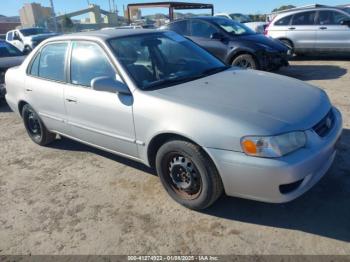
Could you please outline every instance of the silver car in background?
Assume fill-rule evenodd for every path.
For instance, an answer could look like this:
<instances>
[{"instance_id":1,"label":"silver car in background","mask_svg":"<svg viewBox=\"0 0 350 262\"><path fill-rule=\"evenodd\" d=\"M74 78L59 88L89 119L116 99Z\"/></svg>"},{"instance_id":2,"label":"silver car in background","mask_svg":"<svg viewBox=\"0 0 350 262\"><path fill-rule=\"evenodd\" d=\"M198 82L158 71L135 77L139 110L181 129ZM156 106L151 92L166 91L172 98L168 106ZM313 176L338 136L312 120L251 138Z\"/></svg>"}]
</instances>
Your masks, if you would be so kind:
<instances>
[{"instance_id":1,"label":"silver car in background","mask_svg":"<svg viewBox=\"0 0 350 262\"><path fill-rule=\"evenodd\" d=\"M346 8L328 7L322 6L323 7L307 8L298 8L282 12L276 15L272 21L265 30L266 35L280 40L288 46L292 52L299 54L312 52L335 53L333 52L346 53L350 53L350 14L348 13Z\"/></svg>"},{"instance_id":2,"label":"silver car in background","mask_svg":"<svg viewBox=\"0 0 350 262\"><path fill-rule=\"evenodd\" d=\"M336 144L342 132L342 120L340 112L332 106L325 92L315 87L294 79L263 72L233 68L227 66L191 41L173 32L153 30L105 30L57 37L47 40L35 49L19 68L11 69L6 74L7 93L6 98L11 108L21 116L30 138L39 145L47 145L55 139L57 134L138 161L155 168L165 189L174 200L191 209L203 209L214 203L224 191L228 195L276 203L291 201L308 190L322 178L333 162L336 152Z\"/></svg>"}]
</instances>

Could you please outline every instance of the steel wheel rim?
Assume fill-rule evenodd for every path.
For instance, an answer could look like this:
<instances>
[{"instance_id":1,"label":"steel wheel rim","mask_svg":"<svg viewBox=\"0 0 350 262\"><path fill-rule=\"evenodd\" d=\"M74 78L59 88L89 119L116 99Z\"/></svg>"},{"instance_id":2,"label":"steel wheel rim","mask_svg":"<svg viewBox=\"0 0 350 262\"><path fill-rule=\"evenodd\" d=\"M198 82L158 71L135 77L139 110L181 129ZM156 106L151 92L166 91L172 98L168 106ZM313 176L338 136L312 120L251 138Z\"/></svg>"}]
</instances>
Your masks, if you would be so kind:
<instances>
[{"instance_id":1,"label":"steel wheel rim","mask_svg":"<svg viewBox=\"0 0 350 262\"><path fill-rule=\"evenodd\" d=\"M252 66L251 62L250 62L245 59L241 59L239 60L234 64L237 66L243 68L252 68Z\"/></svg>"},{"instance_id":2,"label":"steel wheel rim","mask_svg":"<svg viewBox=\"0 0 350 262\"><path fill-rule=\"evenodd\" d=\"M165 162L164 168L166 172L166 179L172 190L179 196L183 199L188 200L193 200L197 198L201 194L203 186L201 176L196 166L190 158L181 153L175 152L168 154Z\"/></svg>"},{"instance_id":3,"label":"steel wheel rim","mask_svg":"<svg viewBox=\"0 0 350 262\"><path fill-rule=\"evenodd\" d=\"M28 130L31 136L38 139L41 138L41 130L40 121L36 113L32 110L28 110L26 119L27 125Z\"/></svg>"}]
</instances>

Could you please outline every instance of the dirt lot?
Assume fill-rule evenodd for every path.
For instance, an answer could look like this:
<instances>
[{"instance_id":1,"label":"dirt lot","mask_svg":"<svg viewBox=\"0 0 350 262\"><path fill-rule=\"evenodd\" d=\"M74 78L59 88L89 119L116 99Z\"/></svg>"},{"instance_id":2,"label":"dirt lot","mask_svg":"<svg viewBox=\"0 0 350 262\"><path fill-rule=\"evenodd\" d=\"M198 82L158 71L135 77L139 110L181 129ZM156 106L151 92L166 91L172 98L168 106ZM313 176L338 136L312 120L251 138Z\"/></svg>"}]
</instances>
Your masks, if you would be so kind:
<instances>
[{"instance_id":1,"label":"dirt lot","mask_svg":"<svg viewBox=\"0 0 350 262\"><path fill-rule=\"evenodd\" d=\"M144 166L66 139L59 140L49 147L39 147L32 143L26 134L21 121L3 104L0 109L0 254L177 254L181 253L194 254L350 254L350 72L350 59L333 59L326 58L319 60L308 59L293 61L290 68L281 70L280 73L301 79L322 87L330 96L333 102L343 113L345 128L340 151L334 164L326 177L315 187L304 196L291 203L282 205L265 204L246 200L224 197L214 206L204 212L196 212L185 209L171 200L163 190L157 177Z\"/></svg>"}]
</instances>

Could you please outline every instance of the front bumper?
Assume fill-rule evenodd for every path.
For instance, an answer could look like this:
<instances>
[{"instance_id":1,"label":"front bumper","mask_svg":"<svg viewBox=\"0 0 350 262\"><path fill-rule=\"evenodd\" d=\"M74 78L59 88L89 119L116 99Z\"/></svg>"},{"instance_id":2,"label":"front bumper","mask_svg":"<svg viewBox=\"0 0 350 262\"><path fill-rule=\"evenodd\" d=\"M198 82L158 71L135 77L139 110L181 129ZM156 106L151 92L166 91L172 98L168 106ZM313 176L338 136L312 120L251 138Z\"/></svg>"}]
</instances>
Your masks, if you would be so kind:
<instances>
[{"instance_id":1,"label":"front bumper","mask_svg":"<svg viewBox=\"0 0 350 262\"><path fill-rule=\"evenodd\" d=\"M302 195L318 182L326 173L332 164L336 154L336 145L341 136L342 128L342 120L340 112L334 108L335 118L334 126L329 134L323 138L319 137L313 130L306 131L308 139L308 143L306 147L284 157L276 159L261 158L248 156L244 153L207 148L207 151L214 161L221 176L226 194L230 196L234 196L266 202L275 203L281 203L288 202Z\"/></svg>"},{"instance_id":2,"label":"front bumper","mask_svg":"<svg viewBox=\"0 0 350 262\"><path fill-rule=\"evenodd\" d=\"M262 70L272 71L275 70L279 69L280 67L287 66L289 65L287 53L283 52L263 52L259 57L259 64Z\"/></svg>"}]
</instances>

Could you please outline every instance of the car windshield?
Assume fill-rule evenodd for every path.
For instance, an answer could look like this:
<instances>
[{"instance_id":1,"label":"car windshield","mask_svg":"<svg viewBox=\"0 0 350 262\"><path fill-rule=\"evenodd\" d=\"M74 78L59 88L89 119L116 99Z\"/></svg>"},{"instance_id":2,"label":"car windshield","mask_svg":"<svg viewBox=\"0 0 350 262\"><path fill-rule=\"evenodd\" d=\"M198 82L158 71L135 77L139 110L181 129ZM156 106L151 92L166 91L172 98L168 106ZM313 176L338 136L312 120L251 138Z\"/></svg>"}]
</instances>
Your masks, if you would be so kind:
<instances>
[{"instance_id":1,"label":"car windshield","mask_svg":"<svg viewBox=\"0 0 350 262\"><path fill-rule=\"evenodd\" d=\"M0 42L0 57L8 57L21 56L23 55L17 48L6 42Z\"/></svg>"},{"instance_id":2,"label":"car windshield","mask_svg":"<svg viewBox=\"0 0 350 262\"><path fill-rule=\"evenodd\" d=\"M26 29L21 29L20 31L24 36L28 36L41 34L50 33L49 31L43 28L28 28Z\"/></svg>"},{"instance_id":3,"label":"car windshield","mask_svg":"<svg viewBox=\"0 0 350 262\"><path fill-rule=\"evenodd\" d=\"M186 82L201 78L228 69L221 61L214 57L191 41L173 32L160 32L158 33L144 34L111 39L109 42L117 58L128 72L140 89L146 90L152 90Z\"/></svg>"},{"instance_id":4,"label":"car windshield","mask_svg":"<svg viewBox=\"0 0 350 262\"><path fill-rule=\"evenodd\" d=\"M239 14L235 13L237 14L230 14L230 16L233 20L241 23L245 23L252 22L252 19L248 16L243 14Z\"/></svg>"},{"instance_id":5,"label":"car windshield","mask_svg":"<svg viewBox=\"0 0 350 262\"><path fill-rule=\"evenodd\" d=\"M213 21L225 31L230 34L235 35L247 35L256 34L256 32L255 32L243 24L227 19L222 18L218 18Z\"/></svg>"},{"instance_id":6,"label":"car windshield","mask_svg":"<svg viewBox=\"0 0 350 262\"><path fill-rule=\"evenodd\" d=\"M349 14L350 14L350 7L345 7L347 8L342 9Z\"/></svg>"}]
</instances>

